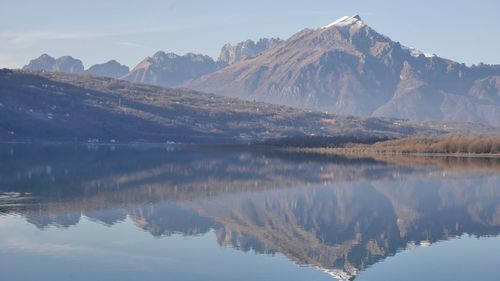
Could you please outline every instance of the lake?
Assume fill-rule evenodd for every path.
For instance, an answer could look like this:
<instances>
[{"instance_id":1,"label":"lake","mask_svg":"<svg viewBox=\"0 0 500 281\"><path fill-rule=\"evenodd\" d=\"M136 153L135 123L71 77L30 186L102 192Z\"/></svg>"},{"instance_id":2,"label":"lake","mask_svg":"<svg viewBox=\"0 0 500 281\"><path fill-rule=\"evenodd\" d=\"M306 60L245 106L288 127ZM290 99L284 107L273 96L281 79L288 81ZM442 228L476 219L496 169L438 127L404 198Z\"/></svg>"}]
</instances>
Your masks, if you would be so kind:
<instances>
[{"instance_id":1,"label":"lake","mask_svg":"<svg viewBox=\"0 0 500 281\"><path fill-rule=\"evenodd\" d=\"M500 271L500 158L487 158L355 156L348 157L286 152L260 147L188 146L150 147L146 146L14 145L0 144L0 280L73 280L299 280L303 281L338 280L388 281L395 280L498 280Z\"/></svg>"}]
</instances>

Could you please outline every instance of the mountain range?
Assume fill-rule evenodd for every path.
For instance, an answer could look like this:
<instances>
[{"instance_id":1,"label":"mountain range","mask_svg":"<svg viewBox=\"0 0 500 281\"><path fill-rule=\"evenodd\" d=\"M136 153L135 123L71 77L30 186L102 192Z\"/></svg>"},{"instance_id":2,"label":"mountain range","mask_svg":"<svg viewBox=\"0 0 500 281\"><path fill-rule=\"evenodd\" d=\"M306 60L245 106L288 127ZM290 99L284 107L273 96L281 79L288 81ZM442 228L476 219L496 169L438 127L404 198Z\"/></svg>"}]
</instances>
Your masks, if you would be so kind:
<instances>
[{"instance_id":1,"label":"mountain range","mask_svg":"<svg viewBox=\"0 0 500 281\"><path fill-rule=\"evenodd\" d=\"M121 64L115 60L111 60L105 63L93 65L89 69L85 70L81 60L68 56L64 56L56 59L46 54L32 60L22 68L25 70L55 72L59 72L71 74L86 74L94 76L107 77L126 80L133 82L172 87L178 86L186 82L214 72L234 63L247 59L255 57L268 48L274 47L283 41L278 38L263 38L256 42L249 40L232 45L228 43L221 48L220 56L217 61L206 55L190 53L183 55L178 55L174 53L166 53L163 51L158 51L154 55L147 57L139 63L131 70L126 66Z\"/></svg>"},{"instance_id":2,"label":"mountain range","mask_svg":"<svg viewBox=\"0 0 500 281\"><path fill-rule=\"evenodd\" d=\"M170 87L178 86L186 82L217 71L227 66L246 59L255 57L265 50L274 46L281 42L281 40L273 38L271 39L261 39L257 42L249 40L239 43L234 46L227 44L222 47L218 62L206 55L189 53L181 56L173 53L166 53L162 51L155 53L152 57L148 57L142 61L129 73L121 78L133 82L145 83Z\"/></svg>"},{"instance_id":3,"label":"mountain range","mask_svg":"<svg viewBox=\"0 0 500 281\"><path fill-rule=\"evenodd\" d=\"M222 143L229 144L268 143L280 145L295 144L332 143L333 139L357 141L376 140L414 135L438 135L448 133L464 134L469 133L484 135L494 133L496 128L479 124L401 120L392 118L357 117L270 104L208 94L187 89L175 89L136 83L104 77L56 72L14 71L5 69L0 71L0 141L85 141L89 139L127 143L139 140L149 142L163 142L167 140L185 143Z\"/></svg>"},{"instance_id":4,"label":"mountain range","mask_svg":"<svg viewBox=\"0 0 500 281\"><path fill-rule=\"evenodd\" d=\"M215 72L184 84L185 87L235 97L346 114L373 116L386 116L399 118L462 121L500 125L500 66L483 65L470 67L438 56L406 47L377 32L366 24L359 16L342 18L321 28L303 30L276 46L266 50L254 58L241 61Z\"/></svg>"},{"instance_id":5,"label":"mountain range","mask_svg":"<svg viewBox=\"0 0 500 281\"><path fill-rule=\"evenodd\" d=\"M189 53L182 56L161 51L145 59L129 72L107 71L85 71L93 75L113 77L135 82L172 87L182 87L226 96L335 113L377 117L381 116L417 120L437 120L478 123L500 126L500 65L490 65L482 64L469 66L403 45L377 32L357 16L345 17L323 27L303 30L284 40L275 38L243 41L235 45L227 44L222 47L219 58L215 60L208 56ZM69 57L54 59L44 55L28 64L25 69L82 73L83 69L80 62Z\"/></svg>"},{"instance_id":6,"label":"mountain range","mask_svg":"<svg viewBox=\"0 0 500 281\"><path fill-rule=\"evenodd\" d=\"M85 141L89 139L114 140L124 143L140 140L151 142L163 142L167 140L186 143L256 143L269 140L303 137L310 138L348 136L361 137L392 138L415 134L434 135L449 132L459 132L465 129L481 134L491 131L490 127L474 125L470 128L465 124L448 124L416 122L386 118L363 118L347 116L257 102L253 102L183 89L174 89L95 76L44 72L0 70L0 140L16 140Z\"/></svg>"},{"instance_id":7,"label":"mountain range","mask_svg":"<svg viewBox=\"0 0 500 281\"><path fill-rule=\"evenodd\" d=\"M96 76L115 78L119 78L124 76L129 73L129 68L126 66L119 63L115 60L111 60L105 63L93 65L89 69L85 70L82 61L69 56L63 56L56 59L46 54L42 54L41 56L30 61L29 64L24 66L23 70L41 71L50 72L58 72L72 74L86 74Z\"/></svg>"},{"instance_id":8,"label":"mountain range","mask_svg":"<svg viewBox=\"0 0 500 281\"><path fill-rule=\"evenodd\" d=\"M74 58L70 56L64 56L57 58L57 59L46 54L42 54L41 56L37 58L30 61L29 64L23 67L23 70L37 70L51 72L56 72L71 73L80 74L84 73L84 67L82 61Z\"/></svg>"}]
</instances>

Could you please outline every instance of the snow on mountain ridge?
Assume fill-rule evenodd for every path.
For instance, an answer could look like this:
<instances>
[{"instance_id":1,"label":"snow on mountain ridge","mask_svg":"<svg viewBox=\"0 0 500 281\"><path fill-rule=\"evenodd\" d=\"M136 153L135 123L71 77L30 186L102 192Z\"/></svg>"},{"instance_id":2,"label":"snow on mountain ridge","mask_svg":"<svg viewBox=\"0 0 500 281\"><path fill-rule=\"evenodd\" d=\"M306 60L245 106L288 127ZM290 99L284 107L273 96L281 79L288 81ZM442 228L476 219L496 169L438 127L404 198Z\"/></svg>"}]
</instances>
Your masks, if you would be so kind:
<instances>
[{"instance_id":1,"label":"snow on mountain ridge","mask_svg":"<svg viewBox=\"0 0 500 281\"><path fill-rule=\"evenodd\" d=\"M358 24L364 24L360 16L356 14L350 17L348 16L341 17L341 18L327 25L322 27L323 28L329 28L335 26L337 27L350 26L357 23Z\"/></svg>"},{"instance_id":2,"label":"snow on mountain ridge","mask_svg":"<svg viewBox=\"0 0 500 281\"><path fill-rule=\"evenodd\" d=\"M429 58L436 57L437 55L433 53L425 52L422 51L413 47L410 47L402 46L403 49L409 51L412 57L418 58L421 54L422 55L427 58Z\"/></svg>"}]
</instances>

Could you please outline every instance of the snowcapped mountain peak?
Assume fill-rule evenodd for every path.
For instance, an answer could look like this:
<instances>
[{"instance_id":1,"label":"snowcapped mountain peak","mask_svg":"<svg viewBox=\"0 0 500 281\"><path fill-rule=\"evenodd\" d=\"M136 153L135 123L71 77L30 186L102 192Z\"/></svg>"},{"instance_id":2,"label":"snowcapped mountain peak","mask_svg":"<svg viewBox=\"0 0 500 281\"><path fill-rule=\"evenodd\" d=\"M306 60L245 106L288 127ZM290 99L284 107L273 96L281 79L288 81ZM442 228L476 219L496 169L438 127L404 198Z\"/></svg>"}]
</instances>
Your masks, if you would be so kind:
<instances>
[{"instance_id":1,"label":"snowcapped mountain peak","mask_svg":"<svg viewBox=\"0 0 500 281\"><path fill-rule=\"evenodd\" d=\"M340 27L351 26L356 24L357 25L364 25L364 23L359 15L358 16L357 14L350 17L349 16L345 16L323 27L323 28Z\"/></svg>"}]
</instances>

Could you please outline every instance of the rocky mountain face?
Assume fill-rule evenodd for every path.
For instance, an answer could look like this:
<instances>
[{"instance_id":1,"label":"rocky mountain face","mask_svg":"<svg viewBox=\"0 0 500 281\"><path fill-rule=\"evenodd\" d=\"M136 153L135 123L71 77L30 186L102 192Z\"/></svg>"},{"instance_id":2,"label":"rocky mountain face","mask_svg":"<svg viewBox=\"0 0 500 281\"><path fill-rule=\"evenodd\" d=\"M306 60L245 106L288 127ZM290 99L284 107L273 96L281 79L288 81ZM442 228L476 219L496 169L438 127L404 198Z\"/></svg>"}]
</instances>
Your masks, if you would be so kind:
<instances>
[{"instance_id":1,"label":"rocky mountain face","mask_svg":"<svg viewBox=\"0 0 500 281\"><path fill-rule=\"evenodd\" d=\"M358 16L342 18L324 27L300 31L287 40L253 58L238 61L231 65L218 71L182 85L190 88L235 97L346 114L373 116L385 116L423 120L427 119L476 122L500 126L500 93L498 83L500 75L500 67L484 65L471 67L431 54L408 48L373 30ZM232 57L224 54L221 58Z\"/></svg>"},{"instance_id":2,"label":"rocky mountain face","mask_svg":"<svg viewBox=\"0 0 500 281\"><path fill-rule=\"evenodd\" d=\"M87 70L85 71L86 73L94 76L98 76L114 78L119 78L124 76L128 74L129 72L129 67L121 64L115 60L111 60L107 62L102 64L97 64L92 66Z\"/></svg>"},{"instance_id":3,"label":"rocky mountain face","mask_svg":"<svg viewBox=\"0 0 500 281\"><path fill-rule=\"evenodd\" d=\"M127 75L122 78L132 82L144 83L165 86L176 86L189 80L194 79L206 74L211 73L223 67L224 64L216 62L209 56L189 53L183 56L172 53L166 53L160 50L151 57L148 57L141 62Z\"/></svg>"},{"instance_id":4,"label":"rocky mountain face","mask_svg":"<svg viewBox=\"0 0 500 281\"><path fill-rule=\"evenodd\" d=\"M76 59L70 56L63 56L56 59L46 54L44 54L39 57L35 59L31 60L29 64L23 67L23 70L35 70L51 72L59 72L80 74L84 72L84 67L81 60Z\"/></svg>"},{"instance_id":5,"label":"rocky mountain face","mask_svg":"<svg viewBox=\"0 0 500 281\"><path fill-rule=\"evenodd\" d=\"M167 53L160 51L140 62L132 71L126 66L121 64L114 59L102 64L97 64L84 71L83 65L81 61L70 57L63 57L56 59L46 54L41 55L39 58L31 60L29 64L23 67L24 70L37 70L49 72L53 72L74 73L78 74L85 73L94 76L122 79L134 82L173 87L177 86L185 82L216 71L236 62L257 56L266 49L271 48L282 42L282 40L277 38L264 38L256 42L249 40L239 43L234 46L227 44L222 47L220 56L218 62L208 56L190 53L182 56L172 53Z\"/></svg>"},{"instance_id":6,"label":"rocky mountain face","mask_svg":"<svg viewBox=\"0 0 500 281\"><path fill-rule=\"evenodd\" d=\"M46 54L42 54L41 56L35 59L31 60L30 60L29 64L24 66L22 70L33 70L48 71L52 71L56 62L55 58L52 57Z\"/></svg>"},{"instance_id":7,"label":"rocky mountain face","mask_svg":"<svg viewBox=\"0 0 500 281\"><path fill-rule=\"evenodd\" d=\"M262 51L275 46L283 41L279 39L272 38L270 39L261 39L257 42L250 40L239 43L235 46L228 44L222 47L218 62L208 56L190 53L182 56L172 53L166 53L162 51L155 53L152 57L148 57L141 62L128 74L121 78L129 81L164 86L173 87L178 86L186 82L217 71L231 64L259 55Z\"/></svg>"},{"instance_id":8,"label":"rocky mountain face","mask_svg":"<svg viewBox=\"0 0 500 281\"><path fill-rule=\"evenodd\" d=\"M222 47L219 58L218 60L225 63L225 64L230 65L235 63L246 59L255 57L264 51L277 45L283 42L283 40L276 38L263 38L256 42L249 40L239 43L234 46L228 43Z\"/></svg>"},{"instance_id":9,"label":"rocky mountain face","mask_svg":"<svg viewBox=\"0 0 500 281\"><path fill-rule=\"evenodd\" d=\"M37 58L32 60L31 60L29 64L23 67L23 70L29 70L51 72L59 72L71 74L87 74L97 76L115 78L119 78L129 73L129 68L126 66L121 64L115 60L111 60L105 63L93 65L89 69L85 70L82 61L69 56L64 56L56 59L46 54L44 54Z\"/></svg>"}]
</instances>

